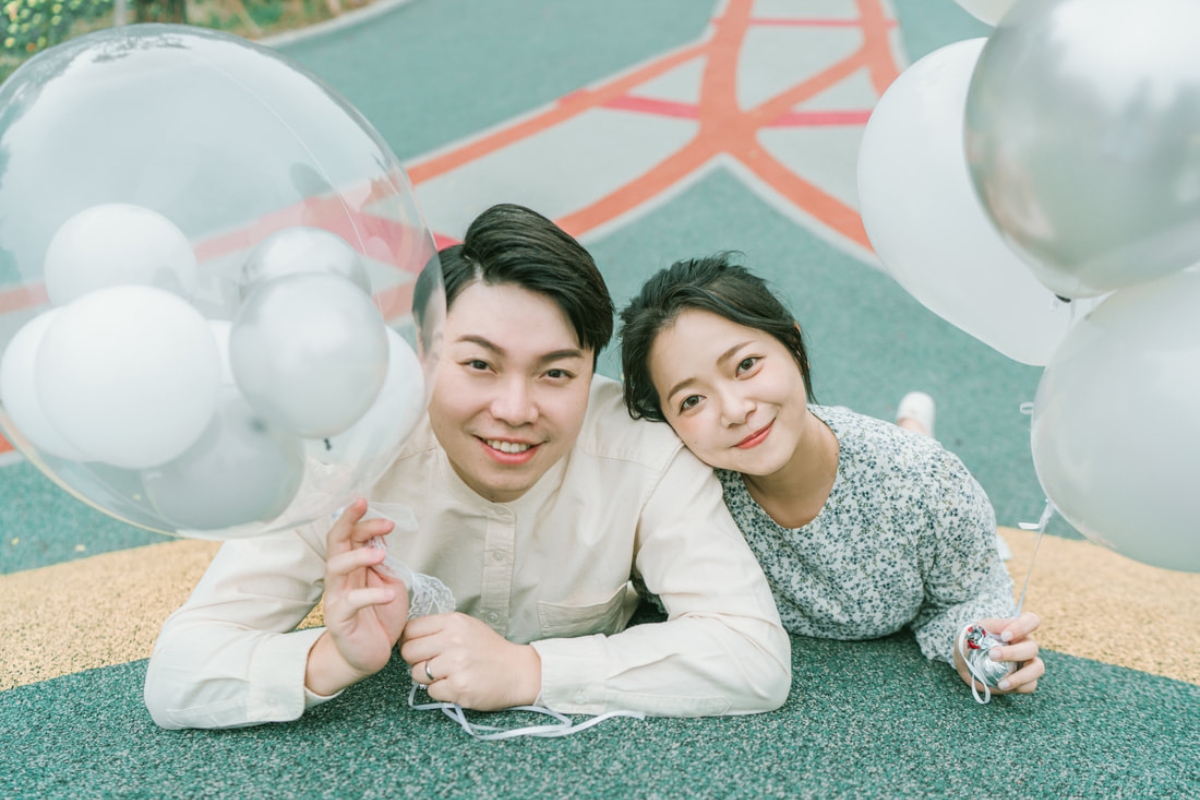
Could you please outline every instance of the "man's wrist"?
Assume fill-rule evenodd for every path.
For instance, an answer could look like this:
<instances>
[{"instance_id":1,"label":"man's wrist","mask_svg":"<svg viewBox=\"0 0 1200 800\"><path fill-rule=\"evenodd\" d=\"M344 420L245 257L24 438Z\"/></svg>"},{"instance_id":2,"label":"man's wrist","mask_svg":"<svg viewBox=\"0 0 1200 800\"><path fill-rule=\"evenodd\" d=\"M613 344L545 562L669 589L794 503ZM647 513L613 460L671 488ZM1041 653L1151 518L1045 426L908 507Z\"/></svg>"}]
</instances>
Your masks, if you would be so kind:
<instances>
[{"instance_id":1,"label":"man's wrist","mask_svg":"<svg viewBox=\"0 0 1200 800\"><path fill-rule=\"evenodd\" d=\"M522 678L521 704L536 704L541 692L541 659L536 649L530 645L521 645L521 654L523 667L520 671Z\"/></svg>"},{"instance_id":2,"label":"man's wrist","mask_svg":"<svg viewBox=\"0 0 1200 800\"><path fill-rule=\"evenodd\" d=\"M309 652L305 672L305 688L316 695L323 696L334 695L347 687L364 679L369 676L352 667L340 653L330 633L326 630L317 640Z\"/></svg>"}]
</instances>

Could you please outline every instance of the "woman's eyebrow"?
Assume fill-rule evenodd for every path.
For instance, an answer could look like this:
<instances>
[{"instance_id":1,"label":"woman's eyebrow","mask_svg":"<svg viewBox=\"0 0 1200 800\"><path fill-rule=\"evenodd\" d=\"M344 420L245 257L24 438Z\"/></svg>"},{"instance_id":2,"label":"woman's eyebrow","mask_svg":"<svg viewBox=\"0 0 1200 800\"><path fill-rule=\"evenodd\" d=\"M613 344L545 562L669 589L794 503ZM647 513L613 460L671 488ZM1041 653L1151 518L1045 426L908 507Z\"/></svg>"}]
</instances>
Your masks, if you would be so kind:
<instances>
[{"instance_id":1,"label":"woman's eyebrow","mask_svg":"<svg viewBox=\"0 0 1200 800\"><path fill-rule=\"evenodd\" d=\"M735 344L724 352L717 358L716 363L720 365L725 363L735 355L739 350L752 343L751 339ZM673 397L677 392L686 387L695 381L695 377L689 377L680 381L671 388L666 395L667 399Z\"/></svg>"}]
</instances>

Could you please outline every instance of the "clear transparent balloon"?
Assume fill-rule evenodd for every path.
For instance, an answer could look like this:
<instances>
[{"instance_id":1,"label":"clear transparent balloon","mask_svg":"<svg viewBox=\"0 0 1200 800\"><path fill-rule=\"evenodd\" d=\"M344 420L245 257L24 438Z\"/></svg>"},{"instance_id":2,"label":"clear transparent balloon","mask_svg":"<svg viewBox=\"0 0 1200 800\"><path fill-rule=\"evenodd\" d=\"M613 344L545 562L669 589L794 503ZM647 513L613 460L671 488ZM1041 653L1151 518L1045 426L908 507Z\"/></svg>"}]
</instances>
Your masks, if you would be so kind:
<instances>
[{"instance_id":1,"label":"clear transparent balloon","mask_svg":"<svg viewBox=\"0 0 1200 800\"><path fill-rule=\"evenodd\" d=\"M315 521L365 493L393 459L423 415L439 354L446 302L434 242L415 201L411 184L389 146L345 99L282 55L230 35L182 26L138 25L83 36L33 57L0 88L0 431L42 472L78 499L130 524L177 535L220 539L254 536ZM72 356L86 344L98 352L95 357Z\"/></svg>"}]
</instances>

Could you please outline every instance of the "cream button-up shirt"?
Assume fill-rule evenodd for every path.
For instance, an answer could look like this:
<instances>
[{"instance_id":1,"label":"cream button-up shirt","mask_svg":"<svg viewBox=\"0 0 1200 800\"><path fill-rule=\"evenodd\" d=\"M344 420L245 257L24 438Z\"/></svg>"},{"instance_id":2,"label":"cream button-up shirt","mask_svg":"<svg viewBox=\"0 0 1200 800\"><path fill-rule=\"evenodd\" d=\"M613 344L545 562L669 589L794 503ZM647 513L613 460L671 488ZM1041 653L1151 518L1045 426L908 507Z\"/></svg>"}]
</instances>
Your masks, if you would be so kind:
<instances>
[{"instance_id":1,"label":"cream button-up shirt","mask_svg":"<svg viewBox=\"0 0 1200 800\"><path fill-rule=\"evenodd\" d=\"M540 704L565 713L592 714L621 709L676 716L751 713L778 708L790 688L790 646L762 571L728 513L713 471L692 457L667 425L630 420L615 382L598 376L593 383L587 416L574 449L518 500L504 504L485 501L458 477L425 421L370 493L371 500L408 506L419 521L417 533L394 531L388 538L389 552L415 571L437 576L452 590L460 611L481 620L510 641L533 644L543 664ZM165 622L148 669L145 699L155 720L165 727L228 727L294 719L322 700L304 689L306 656L322 629L292 631L321 598L328 520L292 532L225 543L188 602ZM661 598L669 619L625 629L638 601L635 579Z\"/></svg>"}]
</instances>

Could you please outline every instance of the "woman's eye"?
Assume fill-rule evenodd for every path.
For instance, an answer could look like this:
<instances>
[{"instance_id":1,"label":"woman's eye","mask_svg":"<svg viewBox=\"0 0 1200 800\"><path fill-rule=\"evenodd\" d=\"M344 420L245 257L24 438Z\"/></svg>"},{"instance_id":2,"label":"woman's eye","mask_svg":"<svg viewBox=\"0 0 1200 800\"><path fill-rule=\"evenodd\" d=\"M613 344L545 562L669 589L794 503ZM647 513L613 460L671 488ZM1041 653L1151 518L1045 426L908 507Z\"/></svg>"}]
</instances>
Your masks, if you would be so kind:
<instances>
[{"instance_id":1,"label":"woman's eye","mask_svg":"<svg viewBox=\"0 0 1200 800\"><path fill-rule=\"evenodd\" d=\"M477 370L486 370L489 368L487 362L480 360L471 360L467 362L467 366L472 369Z\"/></svg>"},{"instance_id":2,"label":"woman's eye","mask_svg":"<svg viewBox=\"0 0 1200 800\"><path fill-rule=\"evenodd\" d=\"M758 359L757 357L747 357L740 362L738 366L738 372L744 372L752 368L757 363Z\"/></svg>"},{"instance_id":3,"label":"woman's eye","mask_svg":"<svg viewBox=\"0 0 1200 800\"><path fill-rule=\"evenodd\" d=\"M685 398L680 405L680 412L685 411L695 406L701 399L698 395L692 395Z\"/></svg>"}]
</instances>

